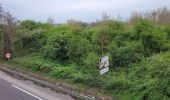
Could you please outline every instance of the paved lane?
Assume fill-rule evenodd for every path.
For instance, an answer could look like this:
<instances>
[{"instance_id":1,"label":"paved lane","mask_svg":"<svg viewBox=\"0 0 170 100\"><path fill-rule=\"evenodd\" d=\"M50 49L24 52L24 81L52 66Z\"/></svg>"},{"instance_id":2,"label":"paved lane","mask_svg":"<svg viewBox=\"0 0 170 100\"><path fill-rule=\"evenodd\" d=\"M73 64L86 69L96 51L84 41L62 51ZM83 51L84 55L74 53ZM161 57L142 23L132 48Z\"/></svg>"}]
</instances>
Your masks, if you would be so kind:
<instances>
[{"instance_id":1,"label":"paved lane","mask_svg":"<svg viewBox=\"0 0 170 100\"><path fill-rule=\"evenodd\" d=\"M16 87L18 86L13 85L2 79L0 79L0 99L3 100L44 100L40 98L30 94L25 91L25 92L21 90L18 88Z\"/></svg>"},{"instance_id":2,"label":"paved lane","mask_svg":"<svg viewBox=\"0 0 170 100\"><path fill-rule=\"evenodd\" d=\"M10 76L5 73L1 71L0 72L0 100L75 100L69 96L70 95L60 93L56 93L52 91L48 88L41 87L36 85L31 81L25 80L20 80Z\"/></svg>"}]
</instances>

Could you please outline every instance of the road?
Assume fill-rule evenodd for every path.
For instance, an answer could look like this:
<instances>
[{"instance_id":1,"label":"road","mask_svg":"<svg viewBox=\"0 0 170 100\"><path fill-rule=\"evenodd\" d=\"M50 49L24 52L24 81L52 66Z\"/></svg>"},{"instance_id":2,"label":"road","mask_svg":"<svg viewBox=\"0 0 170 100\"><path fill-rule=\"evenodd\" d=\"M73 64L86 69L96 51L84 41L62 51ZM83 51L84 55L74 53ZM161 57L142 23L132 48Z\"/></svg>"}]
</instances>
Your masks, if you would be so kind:
<instances>
[{"instance_id":1,"label":"road","mask_svg":"<svg viewBox=\"0 0 170 100\"><path fill-rule=\"evenodd\" d=\"M56 93L47 88L44 88L36 85L32 82L27 80L20 80L12 77L1 71L0 72L0 100L75 100L68 95L59 93Z\"/></svg>"}]
</instances>

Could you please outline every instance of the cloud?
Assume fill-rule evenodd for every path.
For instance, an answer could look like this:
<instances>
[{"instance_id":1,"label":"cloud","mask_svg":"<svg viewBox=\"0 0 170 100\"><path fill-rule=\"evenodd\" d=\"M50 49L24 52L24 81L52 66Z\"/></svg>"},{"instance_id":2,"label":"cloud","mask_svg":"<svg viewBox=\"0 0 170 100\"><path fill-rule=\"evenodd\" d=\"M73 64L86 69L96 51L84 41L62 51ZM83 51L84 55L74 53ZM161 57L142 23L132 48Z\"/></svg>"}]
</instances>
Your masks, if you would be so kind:
<instances>
[{"instance_id":1,"label":"cloud","mask_svg":"<svg viewBox=\"0 0 170 100\"><path fill-rule=\"evenodd\" d=\"M132 11L143 11L148 10L155 9L166 6L169 7L170 3L170 0L122 0L0 0L0 2L4 8L11 12L13 16L15 16L19 19L27 19L29 18L34 19L40 21L45 21L48 17L52 17L53 18L58 22L65 22L69 19L71 18L80 20L88 22L90 21L94 21L99 18L103 12L106 12L111 15L115 17L116 17L120 14L124 19L128 17Z\"/></svg>"}]
</instances>

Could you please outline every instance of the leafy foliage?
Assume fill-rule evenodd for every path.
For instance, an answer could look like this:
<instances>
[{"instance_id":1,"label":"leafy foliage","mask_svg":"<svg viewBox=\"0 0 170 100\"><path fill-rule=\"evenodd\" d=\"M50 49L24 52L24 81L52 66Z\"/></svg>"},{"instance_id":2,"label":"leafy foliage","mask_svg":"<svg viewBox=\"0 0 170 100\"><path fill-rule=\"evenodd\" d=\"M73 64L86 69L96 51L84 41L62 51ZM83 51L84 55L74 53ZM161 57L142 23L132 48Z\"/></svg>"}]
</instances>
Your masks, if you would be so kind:
<instances>
[{"instance_id":1,"label":"leafy foliage","mask_svg":"<svg viewBox=\"0 0 170 100\"><path fill-rule=\"evenodd\" d=\"M21 30L26 29L32 31L36 29L42 28L40 29L46 30L50 28L50 25L48 24L37 22L36 22L32 20L24 20L26 21L22 21L18 27L18 30Z\"/></svg>"},{"instance_id":2,"label":"leafy foliage","mask_svg":"<svg viewBox=\"0 0 170 100\"><path fill-rule=\"evenodd\" d=\"M46 41L46 36L43 30L39 29L35 30L30 32L31 31L26 31L29 32L24 34L26 35L21 36L15 43L15 44L17 48L28 49L32 51L38 51L45 45Z\"/></svg>"},{"instance_id":3,"label":"leafy foliage","mask_svg":"<svg viewBox=\"0 0 170 100\"><path fill-rule=\"evenodd\" d=\"M161 26L156 24L148 19L140 18L133 22L133 26L121 21L111 20L105 20L90 24L72 20L68 24L56 25L51 25L30 20L22 21L17 28L17 36L15 39L15 44L14 48L16 53L21 54L21 51L25 51L27 50L30 52L24 52L24 56L20 56L13 59L12 62L13 63L20 65L32 71L38 72L45 73L53 78L65 79L71 82L86 85L90 87L94 87L107 90L117 96L124 100L149 100L153 99L162 100L168 100L170 97L169 78L170 68L169 64L170 56L169 50L170 50L170 26ZM107 74L103 75L99 75L98 66L99 58L106 55L110 56L109 57L110 64L109 66L110 70Z\"/></svg>"},{"instance_id":4,"label":"leafy foliage","mask_svg":"<svg viewBox=\"0 0 170 100\"><path fill-rule=\"evenodd\" d=\"M127 44L123 47L117 48L112 49L111 53L112 59L111 57L111 62L113 66L111 67L126 67L130 65L130 64L137 63L141 61L143 57L143 51L144 53L143 49L143 45L139 42L131 42L133 43L129 42L131 43L125 43Z\"/></svg>"},{"instance_id":5,"label":"leafy foliage","mask_svg":"<svg viewBox=\"0 0 170 100\"><path fill-rule=\"evenodd\" d=\"M85 63L86 68L92 69L92 70L98 67L99 58L98 55L93 52L89 52L86 57L83 61L84 65Z\"/></svg>"},{"instance_id":6,"label":"leafy foliage","mask_svg":"<svg viewBox=\"0 0 170 100\"><path fill-rule=\"evenodd\" d=\"M50 58L54 60L57 59L61 61L65 61L68 60L67 51L68 53L67 46L69 41L69 37L66 36L61 34L60 35L59 34L51 36L48 40L48 44L45 46L44 51L44 57L46 58Z\"/></svg>"},{"instance_id":7,"label":"leafy foliage","mask_svg":"<svg viewBox=\"0 0 170 100\"><path fill-rule=\"evenodd\" d=\"M165 48L166 34L159 30L161 30L160 28L155 26L153 23L148 20L144 19L146 20L140 20L136 26L134 28L135 34L134 32L133 38L134 36L137 40L141 40L143 45L144 45L145 55L145 56L149 56L153 54L154 53L158 53L165 50L166 46Z\"/></svg>"},{"instance_id":8,"label":"leafy foliage","mask_svg":"<svg viewBox=\"0 0 170 100\"><path fill-rule=\"evenodd\" d=\"M81 38L83 37L77 36L75 36L72 38L71 39L67 47L69 48L67 48L68 52L67 54L70 60L77 63L80 63L90 50L91 48L91 46L88 40Z\"/></svg>"}]
</instances>

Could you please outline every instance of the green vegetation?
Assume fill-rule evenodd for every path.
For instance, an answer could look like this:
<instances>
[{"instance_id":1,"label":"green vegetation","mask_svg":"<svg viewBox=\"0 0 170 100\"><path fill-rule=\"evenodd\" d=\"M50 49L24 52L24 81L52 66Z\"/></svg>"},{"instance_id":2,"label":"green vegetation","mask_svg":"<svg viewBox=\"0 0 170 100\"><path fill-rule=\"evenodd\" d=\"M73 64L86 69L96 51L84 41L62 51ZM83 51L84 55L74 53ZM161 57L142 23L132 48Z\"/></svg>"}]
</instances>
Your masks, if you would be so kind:
<instances>
[{"instance_id":1,"label":"green vegetation","mask_svg":"<svg viewBox=\"0 0 170 100\"><path fill-rule=\"evenodd\" d=\"M44 23L36 22L31 20L27 20L23 21L17 25L16 36L13 42L12 50L13 52L13 59L10 60L10 63L18 65L31 71L37 72L44 73L54 78L67 80L75 84L82 84L89 87L101 89L105 90L109 94L115 97L119 98L123 100L170 100L170 24L160 25L152 20L147 19L143 18L140 18L131 24L129 23L116 20L103 20L92 24L88 24L77 21L70 21L69 23L60 25L51 25ZM105 55L109 55L110 65L110 71L103 75L99 75L98 65L98 61L100 57ZM0 51L2 48L0 45Z\"/></svg>"},{"instance_id":2,"label":"green vegetation","mask_svg":"<svg viewBox=\"0 0 170 100\"><path fill-rule=\"evenodd\" d=\"M96 67L95 62L96 64L95 59L93 59L94 61L89 60L89 58L96 58L97 60L97 56L93 53L89 53L89 54L85 60L85 65L80 66L73 64L68 64L66 65L60 64L56 62L42 58L43 57L33 55L29 56L19 57L12 60L11 63L16 64L22 66L27 69L44 73L54 78L59 78L68 80L73 83L76 84L81 84L86 85L90 87L105 89L106 90L113 94L114 98L116 96L121 99L129 100L133 99L134 100L140 100L138 99L147 100L152 100L150 99L157 100L168 100L170 95L169 91L170 73L170 52L168 52L164 53L156 54L140 62L129 66L129 68L114 68L108 73L102 76L100 75L97 69L92 67Z\"/></svg>"}]
</instances>

